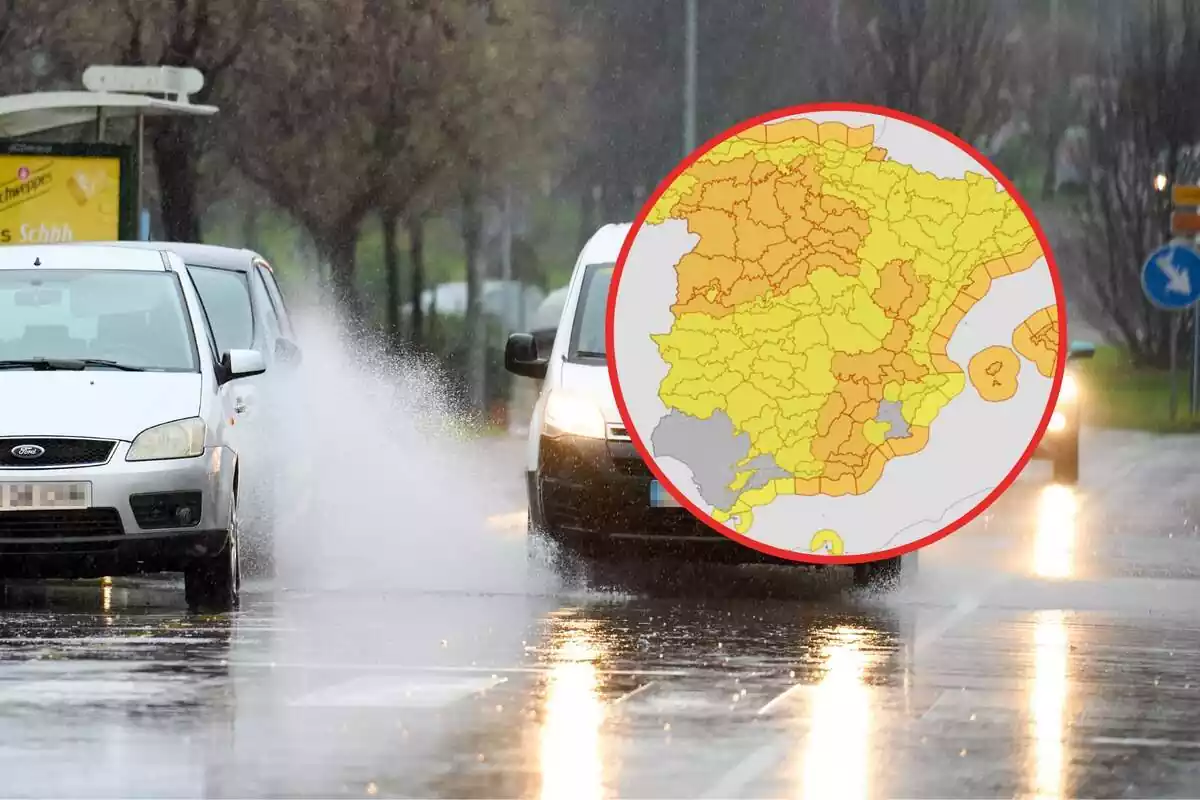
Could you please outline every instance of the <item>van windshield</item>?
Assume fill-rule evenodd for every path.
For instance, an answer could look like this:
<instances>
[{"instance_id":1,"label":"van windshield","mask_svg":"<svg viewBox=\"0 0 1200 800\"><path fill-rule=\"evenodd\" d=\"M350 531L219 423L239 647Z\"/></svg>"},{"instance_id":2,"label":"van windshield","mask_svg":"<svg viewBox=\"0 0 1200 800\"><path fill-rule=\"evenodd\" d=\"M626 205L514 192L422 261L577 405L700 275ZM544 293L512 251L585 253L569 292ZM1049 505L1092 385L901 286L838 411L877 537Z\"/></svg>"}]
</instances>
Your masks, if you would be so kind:
<instances>
[{"instance_id":1,"label":"van windshield","mask_svg":"<svg viewBox=\"0 0 1200 800\"><path fill-rule=\"evenodd\" d=\"M615 263L589 264L585 270L578 304L576 308L568 359L574 361L603 361L606 357L606 336L605 327L609 290Z\"/></svg>"}]
</instances>

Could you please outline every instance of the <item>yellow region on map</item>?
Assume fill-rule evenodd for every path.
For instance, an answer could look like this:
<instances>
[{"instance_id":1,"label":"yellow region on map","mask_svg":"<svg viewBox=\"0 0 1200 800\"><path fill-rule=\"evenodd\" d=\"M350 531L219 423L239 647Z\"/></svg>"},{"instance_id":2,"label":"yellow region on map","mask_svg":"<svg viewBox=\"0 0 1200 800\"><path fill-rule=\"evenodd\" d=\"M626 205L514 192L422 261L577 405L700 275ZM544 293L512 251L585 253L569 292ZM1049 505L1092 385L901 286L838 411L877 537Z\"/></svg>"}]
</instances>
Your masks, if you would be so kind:
<instances>
[{"instance_id":1,"label":"yellow region on map","mask_svg":"<svg viewBox=\"0 0 1200 800\"><path fill-rule=\"evenodd\" d=\"M966 387L963 369L946 356L946 346L966 312L988 292L992 280L1028 269L1043 256L1036 234L1018 204L988 176L968 172L963 178L941 178L894 160L876 144L874 127L796 119L751 128L715 146L690 166L655 202L646 224L682 219L699 242L677 265L678 289L670 331L653 337L669 370L658 391L666 407L704 420L721 410L733 423L735 432L749 434L750 450L730 488L737 500L713 515L742 533L750 527L753 508L772 502L786 484L789 494L841 496L866 494L880 479L889 460L922 451L939 411ZM785 475L760 486L746 482L747 464L768 454Z\"/></svg>"},{"instance_id":2,"label":"yellow region on map","mask_svg":"<svg viewBox=\"0 0 1200 800\"><path fill-rule=\"evenodd\" d=\"M968 364L968 373L972 384L982 399L989 402L1002 402L1012 398L1017 393L1020 362L1015 352L1004 346L991 346L981 351L971 358Z\"/></svg>"},{"instance_id":3,"label":"yellow region on map","mask_svg":"<svg viewBox=\"0 0 1200 800\"><path fill-rule=\"evenodd\" d=\"M818 553L830 555L842 555L844 551L844 543L840 535L835 531L828 529L823 529L814 534L810 542L810 551L814 553Z\"/></svg>"},{"instance_id":4,"label":"yellow region on map","mask_svg":"<svg viewBox=\"0 0 1200 800\"><path fill-rule=\"evenodd\" d=\"M1040 374L1049 378L1053 378L1057 361L1060 338L1057 306L1051 305L1036 312L1014 330L1012 340L1013 348L1021 355L1035 364Z\"/></svg>"}]
</instances>

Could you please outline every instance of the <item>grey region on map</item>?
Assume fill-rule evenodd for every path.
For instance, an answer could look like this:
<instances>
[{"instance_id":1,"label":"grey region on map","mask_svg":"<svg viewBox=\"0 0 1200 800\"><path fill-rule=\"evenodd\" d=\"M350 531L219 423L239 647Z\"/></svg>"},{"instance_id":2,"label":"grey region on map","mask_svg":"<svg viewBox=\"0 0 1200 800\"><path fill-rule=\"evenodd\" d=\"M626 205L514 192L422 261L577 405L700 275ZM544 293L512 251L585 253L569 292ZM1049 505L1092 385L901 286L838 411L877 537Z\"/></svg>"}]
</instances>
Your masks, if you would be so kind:
<instances>
[{"instance_id":1,"label":"grey region on map","mask_svg":"<svg viewBox=\"0 0 1200 800\"><path fill-rule=\"evenodd\" d=\"M725 412L718 410L705 420L672 409L657 425L650 437L655 456L675 458L690 468L697 488L703 500L715 508L725 510L732 506L740 492L763 487L772 479L791 477L775 461L771 454L761 454L746 461L750 446L749 433L735 434L733 423ZM734 491L729 488L738 473L749 470L754 472L740 491Z\"/></svg>"},{"instance_id":2,"label":"grey region on map","mask_svg":"<svg viewBox=\"0 0 1200 800\"><path fill-rule=\"evenodd\" d=\"M890 423L890 427L884 435L884 439L897 438L906 438L911 435L910 427L901 414L902 403L898 401L881 400L875 421Z\"/></svg>"}]
</instances>

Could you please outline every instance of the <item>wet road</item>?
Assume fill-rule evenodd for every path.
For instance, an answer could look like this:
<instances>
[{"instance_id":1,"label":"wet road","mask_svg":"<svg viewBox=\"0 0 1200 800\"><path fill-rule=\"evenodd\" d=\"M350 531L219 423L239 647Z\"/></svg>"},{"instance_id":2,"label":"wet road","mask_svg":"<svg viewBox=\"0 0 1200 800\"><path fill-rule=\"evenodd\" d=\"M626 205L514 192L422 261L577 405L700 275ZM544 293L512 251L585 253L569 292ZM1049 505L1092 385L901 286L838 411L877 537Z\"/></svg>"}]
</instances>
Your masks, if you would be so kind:
<instances>
[{"instance_id":1,"label":"wet road","mask_svg":"<svg viewBox=\"0 0 1200 800\"><path fill-rule=\"evenodd\" d=\"M706 570L656 592L602 595L545 586L531 577L526 591L296 591L268 582L253 583L238 614L212 618L187 615L177 585L157 580L10 587L0 625L0 793L6 796L110 796L779 797L1195 796L1200 780L1200 534L1200 440L1097 432L1084 439L1084 479L1077 491L1048 485L1045 465L1034 466L986 518L923 552L918 576L898 591L878 596L854 595L842 575ZM522 549L520 517L497 508L487 534Z\"/></svg>"}]
</instances>

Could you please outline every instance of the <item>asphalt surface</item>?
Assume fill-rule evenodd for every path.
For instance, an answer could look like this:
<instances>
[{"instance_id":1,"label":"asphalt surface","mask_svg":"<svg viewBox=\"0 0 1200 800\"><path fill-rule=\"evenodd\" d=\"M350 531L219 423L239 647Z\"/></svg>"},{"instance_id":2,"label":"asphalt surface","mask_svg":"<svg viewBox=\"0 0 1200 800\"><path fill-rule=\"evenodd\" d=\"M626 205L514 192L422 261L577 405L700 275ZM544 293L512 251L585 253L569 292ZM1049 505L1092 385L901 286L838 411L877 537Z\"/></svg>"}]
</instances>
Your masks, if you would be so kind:
<instances>
[{"instance_id":1,"label":"asphalt surface","mask_svg":"<svg viewBox=\"0 0 1200 800\"><path fill-rule=\"evenodd\" d=\"M186 614L178 582L157 579L9 586L0 620L0 795L52 797L251 796L622 797L1195 797L1200 781L1200 537L1200 439L1105 432L1084 435L1083 482L1076 491L1048 484L1048 467L1036 463L985 518L922 553L919 572L903 588L877 596L854 594L843 574L741 569L703 570L657 582L653 567L640 567L628 594L598 594L549 582L533 568L506 592L381 589L310 591L264 580L251 583L239 613L211 618ZM516 481L511 506L480 522L481 535L507 548L524 549Z\"/></svg>"}]
</instances>

